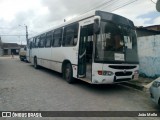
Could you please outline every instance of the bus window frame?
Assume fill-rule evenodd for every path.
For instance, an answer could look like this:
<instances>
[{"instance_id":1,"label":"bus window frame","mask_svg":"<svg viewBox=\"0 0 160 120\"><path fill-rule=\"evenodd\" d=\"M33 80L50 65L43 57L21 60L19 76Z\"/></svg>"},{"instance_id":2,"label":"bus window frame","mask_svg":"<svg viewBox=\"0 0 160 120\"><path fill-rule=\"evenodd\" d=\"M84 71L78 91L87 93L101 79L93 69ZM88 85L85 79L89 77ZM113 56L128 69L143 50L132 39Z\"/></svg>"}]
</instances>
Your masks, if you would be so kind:
<instances>
[{"instance_id":1,"label":"bus window frame","mask_svg":"<svg viewBox=\"0 0 160 120\"><path fill-rule=\"evenodd\" d=\"M33 48L37 48L35 46L35 36L33 39L33 43L31 44L33 44Z\"/></svg>"},{"instance_id":2,"label":"bus window frame","mask_svg":"<svg viewBox=\"0 0 160 120\"><path fill-rule=\"evenodd\" d=\"M63 33L63 28L61 27L62 28L55 29L53 33L53 38L52 41L53 39L52 43L52 47L61 47L62 45ZM55 46L54 44L55 42L55 38L54 40L55 36L55 32L57 31L60 30L60 36L62 37L58 37L59 39L61 38L61 41L59 42L59 46ZM56 38L57 38L57 37L56 37Z\"/></svg>"},{"instance_id":3,"label":"bus window frame","mask_svg":"<svg viewBox=\"0 0 160 120\"><path fill-rule=\"evenodd\" d=\"M46 33L42 34L41 34L39 38L39 48L44 48L45 47L46 37ZM43 45L41 45L41 40L43 43Z\"/></svg>"},{"instance_id":4,"label":"bus window frame","mask_svg":"<svg viewBox=\"0 0 160 120\"><path fill-rule=\"evenodd\" d=\"M68 25L64 27L63 31L63 35L62 46L65 47L72 47L76 46L78 42L78 37L79 27L79 23L77 22L75 23L73 23ZM72 40L73 38L73 44L71 45L72 44L69 45L64 44L66 43L65 40L66 40L66 36L69 36L65 34L68 32L66 32L68 28L75 28L71 30L74 30L72 37L73 37ZM77 39L76 41L76 45L74 42L75 42L74 39ZM77 37L75 37L76 34ZM70 34L70 36L71 36L71 35Z\"/></svg>"},{"instance_id":5,"label":"bus window frame","mask_svg":"<svg viewBox=\"0 0 160 120\"><path fill-rule=\"evenodd\" d=\"M49 32L47 32L46 35L45 44L45 48L51 48L53 40L53 33L55 32L51 31ZM50 36L51 36L50 44L51 45L47 46L47 37L48 39L47 35Z\"/></svg>"},{"instance_id":6,"label":"bus window frame","mask_svg":"<svg viewBox=\"0 0 160 120\"><path fill-rule=\"evenodd\" d=\"M36 36L38 37L35 37L35 48L39 48L39 46L40 36ZM38 41L38 42L37 43L37 41Z\"/></svg>"}]
</instances>

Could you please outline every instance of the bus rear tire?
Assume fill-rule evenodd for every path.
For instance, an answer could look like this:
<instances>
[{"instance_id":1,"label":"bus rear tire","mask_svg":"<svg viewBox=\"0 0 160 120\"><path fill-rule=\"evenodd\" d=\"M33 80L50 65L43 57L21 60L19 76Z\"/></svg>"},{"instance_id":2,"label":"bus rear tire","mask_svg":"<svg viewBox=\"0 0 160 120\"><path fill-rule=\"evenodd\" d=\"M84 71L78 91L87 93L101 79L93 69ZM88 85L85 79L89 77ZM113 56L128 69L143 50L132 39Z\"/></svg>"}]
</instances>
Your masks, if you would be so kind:
<instances>
[{"instance_id":1,"label":"bus rear tire","mask_svg":"<svg viewBox=\"0 0 160 120\"><path fill-rule=\"evenodd\" d=\"M37 58L34 58L34 68L37 69L40 67L37 65Z\"/></svg>"},{"instance_id":2,"label":"bus rear tire","mask_svg":"<svg viewBox=\"0 0 160 120\"><path fill-rule=\"evenodd\" d=\"M74 83L75 82L73 76L73 72L72 67L70 63L67 63L65 66L63 73L63 76L66 81L70 84Z\"/></svg>"}]
</instances>

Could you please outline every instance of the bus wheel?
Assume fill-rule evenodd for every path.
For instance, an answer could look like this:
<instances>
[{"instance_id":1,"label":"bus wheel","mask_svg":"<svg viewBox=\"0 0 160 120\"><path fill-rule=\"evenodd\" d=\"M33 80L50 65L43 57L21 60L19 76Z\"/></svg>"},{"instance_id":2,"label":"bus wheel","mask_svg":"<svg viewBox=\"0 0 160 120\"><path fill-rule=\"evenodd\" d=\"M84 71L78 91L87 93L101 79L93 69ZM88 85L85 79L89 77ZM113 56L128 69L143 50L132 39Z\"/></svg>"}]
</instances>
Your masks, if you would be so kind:
<instances>
[{"instance_id":1,"label":"bus wheel","mask_svg":"<svg viewBox=\"0 0 160 120\"><path fill-rule=\"evenodd\" d=\"M64 70L65 68L63 75L64 75L64 79L69 83L70 83L70 84L74 82L73 73L72 67L70 63L68 63L66 64Z\"/></svg>"},{"instance_id":2,"label":"bus wheel","mask_svg":"<svg viewBox=\"0 0 160 120\"><path fill-rule=\"evenodd\" d=\"M37 60L37 58L34 58L34 68L37 69L38 69Z\"/></svg>"}]
</instances>

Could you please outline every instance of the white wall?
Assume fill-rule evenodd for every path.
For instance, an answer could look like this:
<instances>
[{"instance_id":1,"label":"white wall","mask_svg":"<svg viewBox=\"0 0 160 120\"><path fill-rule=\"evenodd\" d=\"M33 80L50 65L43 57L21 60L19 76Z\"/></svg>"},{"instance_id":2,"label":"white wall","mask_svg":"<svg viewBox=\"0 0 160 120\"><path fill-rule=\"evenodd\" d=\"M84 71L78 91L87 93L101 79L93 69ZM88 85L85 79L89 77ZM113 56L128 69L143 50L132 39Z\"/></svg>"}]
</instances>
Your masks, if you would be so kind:
<instances>
[{"instance_id":1,"label":"white wall","mask_svg":"<svg viewBox=\"0 0 160 120\"><path fill-rule=\"evenodd\" d=\"M155 77L160 76L160 35L155 35L157 36L153 36L139 37L138 40L138 50L140 66L140 73L145 75L149 77Z\"/></svg>"}]
</instances>

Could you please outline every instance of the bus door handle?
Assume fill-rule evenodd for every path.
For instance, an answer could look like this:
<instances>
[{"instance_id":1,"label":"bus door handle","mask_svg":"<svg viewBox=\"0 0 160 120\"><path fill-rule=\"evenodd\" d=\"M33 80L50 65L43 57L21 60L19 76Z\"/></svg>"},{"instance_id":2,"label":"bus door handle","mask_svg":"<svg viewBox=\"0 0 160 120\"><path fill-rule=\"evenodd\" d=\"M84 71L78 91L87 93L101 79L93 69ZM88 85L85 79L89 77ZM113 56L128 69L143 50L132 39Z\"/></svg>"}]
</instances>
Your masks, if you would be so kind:
<instances>
[{"instance_id":1,"label":"bus door handle","mask_svg":"<svg viewBox=\"0 0 160 120\"><path fill-rule=\"evenodd\" d=\"M80 60L86 53L86 49L83 54L79 56Z\"/></svg>"}]
</instances>

